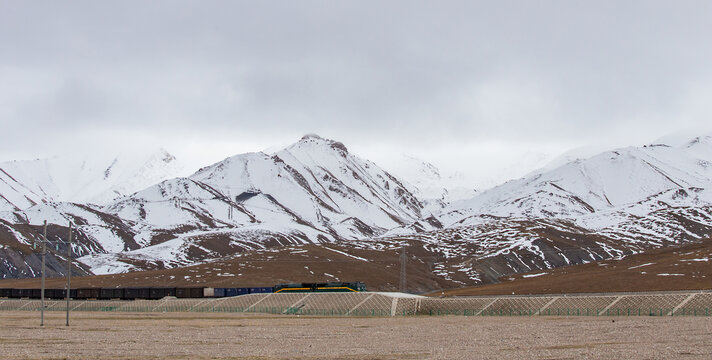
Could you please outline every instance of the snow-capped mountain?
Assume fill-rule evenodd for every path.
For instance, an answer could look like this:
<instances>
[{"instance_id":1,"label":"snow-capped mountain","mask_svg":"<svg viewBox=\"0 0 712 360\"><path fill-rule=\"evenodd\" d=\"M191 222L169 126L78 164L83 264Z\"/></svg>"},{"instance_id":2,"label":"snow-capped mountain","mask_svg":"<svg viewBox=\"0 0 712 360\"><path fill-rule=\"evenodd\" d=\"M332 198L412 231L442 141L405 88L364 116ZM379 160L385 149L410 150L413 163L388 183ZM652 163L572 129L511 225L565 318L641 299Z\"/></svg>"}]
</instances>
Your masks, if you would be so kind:
<instances>
[{"instance_id":1,"label":"snow-capped mountain","mask_svg":"<svg viewBox=\"0 0 712 360\"><path fill-rule=\"evenodd\" d=\"M7 234L6 238L15 240L3 242L3 253L0 271L4 276L31 276L36 273L38 262L24 259L34 259L36 252L29 251L28 247L41 241L40 228L45 219L56 230L57 241L49 247L50 273L62 274L66 268L55 260L63 257L66 252L67 227L70 221L75 225L75 241L72 248L74 257L98 253L127 251L140 247L134 240L135 233L127 223L113 215L103 212L101 208L93 203L104 203L144 188L173 175L181 169L174 156L161 149L147 156L120 156L102 159L89 154L83 158L63 157L25 161L13 161L0 164L0 234ZM87 269L78 269L79 273L86 273Z\"/></svg>"},{"instance_id":2,"label":"snow-capped mountain","mask_svg":"<svg viewBox=\"0 0 712 360\"><path fill-rule=\"evenodd\" d=\"M674 245L712 236L712 137L705 136L674 144L656 144L618 149L544 168L529 175L477 193L467 199L451 202L440 184L449 183L434 165L411 157L406 181L351 153L339 142L310 135L275 153L256 152L233 156L188 176L164 180L101 206L88 204L57 202L59 192L47 184L58 184L43 170L31 176L6 166L0 174L1 204L0 239L15 239L16 243L4 240L4 249L15 252L5 258L18 259L37 235L42 220L61 225L72 219L79 231L75 252L86 269L98 274L183 266L232 256L254 250L306 243L334 243L375 252L384 247L416 246L429 255L433 275L465 284L490 282L510 273L575 264L640 252L655 247ZM34 268L21 272L16 264L0 270L13 276L31 276ZM147 177L128 177L122 183L142 183ZM60 239L66 228L57 228L55 232ZM158 155L156 164L171 157ZM138 171L151 174L152 165Z\"/></svg>"},{"instance_id":3,"label":"snow-capped mountain","mask_svg":"<svg viewBox=\"0 0 712 360\"><path fill-rule=\"evenodd\" d=\"M456 223L466 224L466 217L483 214L504 217L543 217L578 218L604 211L619 209L647 202L652 198L679 192L691 195L683 198L692 205L709 199L703 189L709 189L712 184L712 137L698 137L680 146L657 144L641 147L631 147L609 151L584 159L577 159L553 169L539 172L525 178L514 180L479 194L470 199L453 203L445 210L440 218L446 226Z\"/></svg>"},{"instance_id":4,"label":"snow-capped mountain","mask_svg":"<svg viewBox=\"0 0 712 360\"><path fill-rule=\"evenodd\" d=\"M400 185L396 191L382 180L392 177L373 165L350 155L340 143L308 135L299 142L273 155L258 153L239 155L205 168L188 178L170 180L118 202L107 209L118 217L145 226L137 242L148 244L160 234L173 239L116 256L111 254L86 257L83 261L97 270L118 262L133 263L159 258L160 266L176 266L248 249L292 243L403 237L424 242L446 254L484 258L502 268L502 273L557 266L643 251L647 248L693 240L705 235L712 222L705 212L711 201L706 190L712 177L708 170L710 138L699 138L677 147L662 145L624 148L573 161L551 170L543 170L526 178L511 181L470 198L449 204L441 198L444 210L434 216L420 189L409 182L390 180ZM412 181L421 186L436 183L440 174L435 166L410 158L422 165L414 167L425 180ZM688 230L689 223L678 220L681 216L707 225ZM563 254L563 244L545 244L544 240L568 242L569 255ZM560 239L552 239L552 231L567 233ZM358 169L376 169L365 173Z\"/></svg>"},{"instance_id":5,"label":"snow-capped mountain","mask_svg":"<svg viewBox=\"0 0 712 360\"><path fill-rule=\"evenodd\" d=\"M552 169L546 168L527 177L511 181L480 193L473 198L450 204L436 219L443 228L429 227L427 222L420 221L418 227L408 226L390 230L387 236L422 241L448 257L465 257L464 261L448 271L450 275L460 272L472 274L472 280L481 281L483 276L492 281L509 273L561 266L621 256L657 247L678 245L712 236L712 136L702 136L677 145L658 144L607 151L588 158L579 158Z\"/></svg>"},{"instance_id":6,"label":"snow-capped mountain","mask_svg":"<svg viewBox=\"0 0 712 360\"><path fill-rule=\"evenodd\" d=\"M264 228L266 224L269 229L303 227L311 229L301 234L293 233L299 237L312 242L377 235L387 229L407 223L420 217L422 206L416 197L397 179L373 164L350 154L343 144L311 135L273 155L262 153L250 153L234 156L200 170L187 178L176 178L159 183L108 206L107 210L125 219L164 229L174 229L179 227L206 228Z\"/></svg>"},{"instance_id":7,"label":"snow-capped mountain","mask_svg":"<svg viewBox=\"0 0 712 360\"><path fill-rule=\"evenodd\" d=\"M271 155L262 152L237 155L202 169L189 177L166 180L105 207L106 211L120 218L135 224L136 241L146 247L120 256L146 259L161 259L162 265L183 264L205 258L213 258L232 254L242 250L297 243L318 243L349 239L360 239L381 235L391 228L411 223L421 217L423 206L410 189L399 180L374 164L350 154L344 144L309 134L296 143ZM82 260L96 269L116 260L114 255L97 255ZM161 239L172 240L165 244Z\"/></svg>"},{"instance_id":8,"label":"snow-capped mountain","mask_svg":"<svg viewBox=\"0 0 712 360\"><path fill-rule=\"evenodd\" d=\"M23 210L30 206L43 200L49 202L64 202L106 204L116 199L130 194L166 179L178 176L183 169L175 157L162 148L146 155L128 154L111 157L88 154L80 158L65 156L59 156L51 158L0 163L0 194L7 199L0 209Z\"/></svg>"}]
</instances>

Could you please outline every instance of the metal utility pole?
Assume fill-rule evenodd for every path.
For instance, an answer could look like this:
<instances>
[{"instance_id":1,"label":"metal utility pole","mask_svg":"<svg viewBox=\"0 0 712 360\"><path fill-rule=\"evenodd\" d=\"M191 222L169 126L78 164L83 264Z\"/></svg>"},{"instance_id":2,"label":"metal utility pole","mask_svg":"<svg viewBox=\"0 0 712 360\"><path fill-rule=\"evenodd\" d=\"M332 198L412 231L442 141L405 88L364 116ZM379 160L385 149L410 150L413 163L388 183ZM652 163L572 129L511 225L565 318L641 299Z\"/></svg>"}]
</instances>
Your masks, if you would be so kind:
<instances>
[{"instance_id":1,"label":"metal utility pole","mask_svg":"<svg viewBox=\"0 0 712 360\"><path fill-rule=\"evenodd\" d=\"M399 291L402 292L406 292L406 260L407 260L405 247L404 245L401 249L401 254L400 258L401 262L400 280Z\"/></svg>"},{"instance_id":2,"label":"metal utility pole","mask_svg":"<svg viewBox=\"0 0 712 360\"><path fill-rule=\"evenodd\" d=\"M230 191L228 189L227 196L227 203L229 208L228 209L228 219L232 220L233 216L233 208L232 204Z\"/></svg>"},{"instance_id":3,"label":"metal utility pole","mask_svg":"<svg viewBox=\"0 0 712 360\"><path fill-rule=\"evenodd\" d=\"M69 326L70 297L71 283L71 273L72 251L72 223L70 220L69 225L69 234L67 246L68 247L67 254L67 274L66 297L66 325L64 326Z\"/></svg>"},{"instance_id":4,"label":"metal utility pole","mask_svg":"<svg viewBox=\"0 0 712 360\"><path fill-rule=\"evenodd\" d=\"M42 268L41 291L41 326L45 325L44 324L44 312L45 304L44 306L45 290L45 276L46 268L45 264L46 252L46 244L47 240L46 236L47 232L47 222L45 219L44 224L43 236L42 241L43 241L42 256Z\"/></svg>"}]
</instances>

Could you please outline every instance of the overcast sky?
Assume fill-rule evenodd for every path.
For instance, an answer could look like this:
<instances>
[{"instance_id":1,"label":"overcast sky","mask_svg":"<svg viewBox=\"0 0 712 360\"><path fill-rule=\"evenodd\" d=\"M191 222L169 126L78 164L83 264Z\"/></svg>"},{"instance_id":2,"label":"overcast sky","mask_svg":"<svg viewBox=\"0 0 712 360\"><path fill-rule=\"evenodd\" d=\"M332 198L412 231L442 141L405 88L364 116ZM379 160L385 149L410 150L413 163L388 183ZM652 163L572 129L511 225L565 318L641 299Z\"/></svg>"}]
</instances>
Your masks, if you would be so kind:
<instances>
[{"instance_id":1,"label":"overcast sky","mask_svg":"<svg viewBox=\"0 0 712 360\"><path fill-rule=\"evenodd\" d=\"M159 145L190 162L206 164L234 154L292 143L307 132L341 140L356 153L382 163L393 162L398 153L412 153L445 168L477 173L490 172L542 154L549 156L575 147L601 143L639 145L679 130L711 131L712 117L712 1L400 1L0 1L0 161L49 156L85 148L97 153Z\"/></svg>"}]
</instances>

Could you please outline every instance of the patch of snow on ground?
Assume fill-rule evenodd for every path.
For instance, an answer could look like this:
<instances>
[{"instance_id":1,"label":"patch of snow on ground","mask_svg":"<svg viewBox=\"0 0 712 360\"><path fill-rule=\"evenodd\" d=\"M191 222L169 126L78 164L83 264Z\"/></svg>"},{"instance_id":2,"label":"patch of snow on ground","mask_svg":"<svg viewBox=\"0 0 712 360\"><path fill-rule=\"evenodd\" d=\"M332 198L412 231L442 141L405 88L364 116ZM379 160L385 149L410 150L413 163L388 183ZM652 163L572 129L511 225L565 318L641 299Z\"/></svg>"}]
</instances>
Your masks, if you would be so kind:
<instances>
[{"instance_id":1,"label":"patch of snow on ground","mask_svg":"<svg viewBox=\"0 0 712 360\"><path fill-rule=\"evenodd\" d=\"M540 276L548 274L547 272L542 272L544 273L532 274L524 275L521 277L526 278L531 278Z\"/></svg>"},{"instance_id":2,"label":"patch of snow on ground","mask_svg":"<svg viewBox=\"0 0 712 360\"><path fill-rule=\"evenodd\" d=\"M324 246L324 249L326 249L343 255L349 257L363 261L368 262L368 260L364 258L356 256L337 250Z\"/></svg>"},{"instance_id":3,"label":"patch of snow on ground","mask_svg":"<svg viewBox=\"0 0 712 360\"><path fill-rule=\"evenodd\" d=\"M655 264L654 262L650 262L652 263L648 263L635 266L627 268L629 269L633 269L642 267Z\"/></svg>"},{"instance_id":4,"label":"patch of snow on ground","mask_svg":"<svg viewBox=\"0 0 712 360\"><path fill-rule=\"evenodd\" d=\"M139 269L133 265L119 261L116 258L113 254L95 254L81 257L76 260L88 266L95 275L101 275L125 273Z\"/></svg>"}]
</instances>

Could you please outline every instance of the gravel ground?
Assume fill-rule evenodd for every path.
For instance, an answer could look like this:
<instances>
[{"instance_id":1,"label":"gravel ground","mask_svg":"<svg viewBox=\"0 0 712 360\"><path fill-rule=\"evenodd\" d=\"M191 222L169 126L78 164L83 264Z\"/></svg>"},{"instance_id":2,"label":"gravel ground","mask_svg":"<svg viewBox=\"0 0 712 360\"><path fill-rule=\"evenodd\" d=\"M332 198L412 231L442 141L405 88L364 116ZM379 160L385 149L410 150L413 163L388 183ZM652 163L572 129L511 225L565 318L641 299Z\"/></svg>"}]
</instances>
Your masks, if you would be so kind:
<instances>
[{"instance_id":1,"label":"gravel ground","mask_svg":"<svg viewBox=\"0 0 712 360\"><path fill-rule=\"evenodd\" d=\"M73 312L70 327L64 327L64 313L52 312L45 313L45 328L39 327L39 312L0 312L0 359L37 359L56 358L79 359L193 359L200 358L267 359L277 358L304 359L335 358L360 359L569 359L591 358L614 359L712 359L712 318L654 317L408 317L382 318L335 318L234 314L196 313L103 313Z\"/></svg>"}]
</instances>

